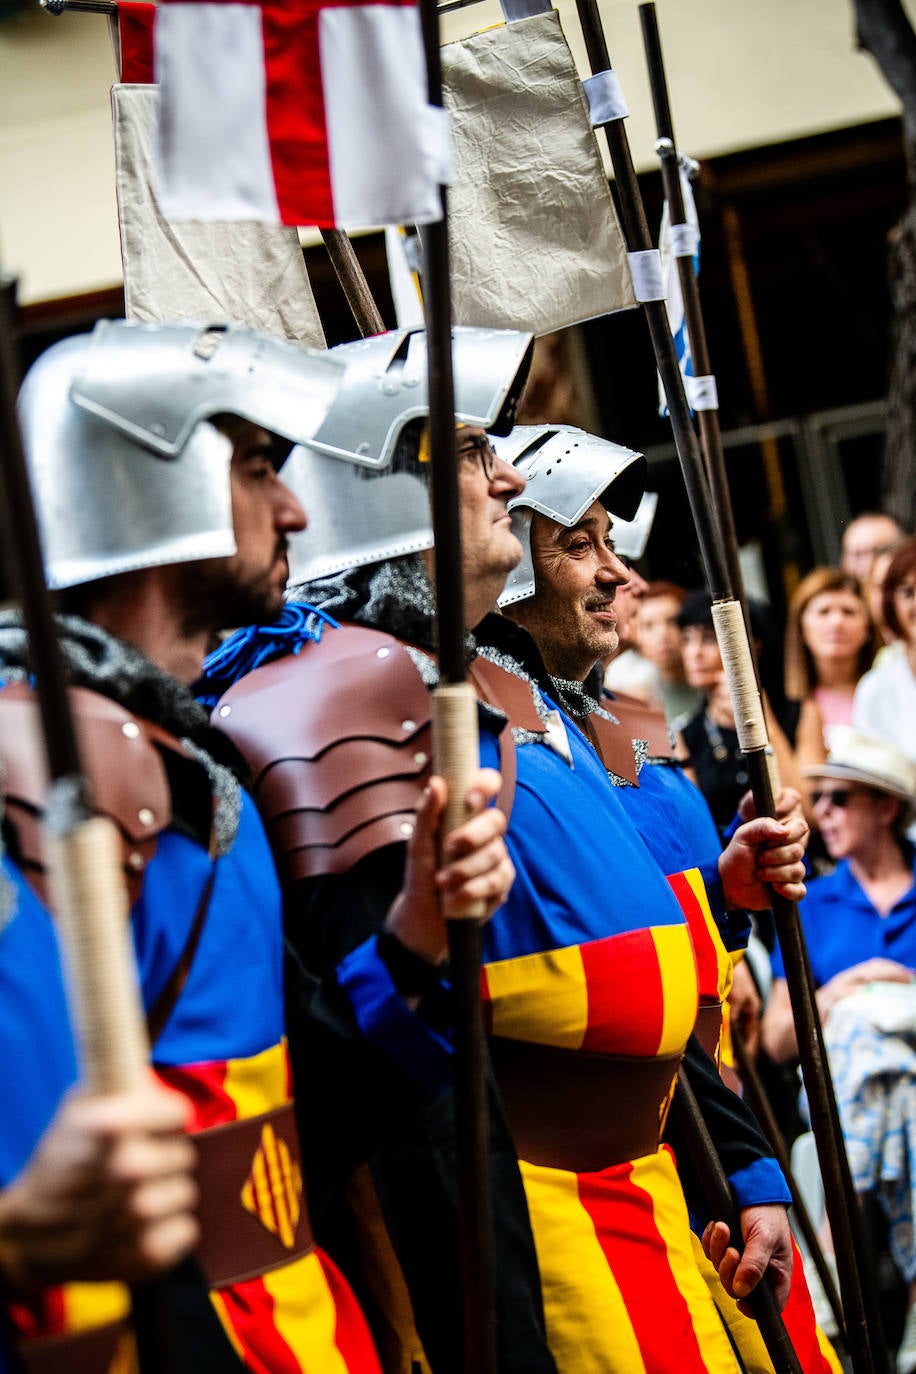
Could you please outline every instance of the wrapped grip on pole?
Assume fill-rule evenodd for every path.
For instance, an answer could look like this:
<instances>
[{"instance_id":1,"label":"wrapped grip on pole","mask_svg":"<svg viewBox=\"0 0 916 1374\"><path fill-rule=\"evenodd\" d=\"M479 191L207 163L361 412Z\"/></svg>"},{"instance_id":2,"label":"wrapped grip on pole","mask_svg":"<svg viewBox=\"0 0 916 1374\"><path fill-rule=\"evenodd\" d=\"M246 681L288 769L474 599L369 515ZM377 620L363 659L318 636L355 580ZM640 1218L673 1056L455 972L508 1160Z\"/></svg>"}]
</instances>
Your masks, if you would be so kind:
<instances>
[{"instance_id":1,"label":"wrapped grip on pole","mask_svg":"<svg viewBox=\"0 0 916 1374\"><path fill-rule=\"evenodd\" d=\"M440 684L433 694L433 717L434 747L437 771L446 779L448 796L442 831L443 838L467 820L466 795L479 765L477 711L477 697L472 684L465 683ZM485 903L479 900L459 913L450 913L456 919L482 919L486 913Z\"/></svg>"},{"instance_id":2,"label":"wrapped grip on pole","mask_svg":"<svg viewBox=\"0 0 916 1374\"><path fill-rule=\"evenodd\" d=\"M62 931L62 942L70 990L71 1014L75 1024L85 1084L91 1093L100 1094L132 1089L140 1080L149 1062L145 1028L131 947L127 896L122 868L119 835L112 822L101 816L86 820L64 835L46 834L45 841L53 903Z\"/></svg>"},{"instance_id":3,"label":"wrapped grip on pole","mask_svg":"<svg viewBox=\"0 0 916 1374\"><path fill-rule=\"evenodd\" d=\"M735 717L735 726L740 747L745 753L766 748L769 740L741 603L735 600L713 601L712 616Z\"/></svg>"}]
</instances>

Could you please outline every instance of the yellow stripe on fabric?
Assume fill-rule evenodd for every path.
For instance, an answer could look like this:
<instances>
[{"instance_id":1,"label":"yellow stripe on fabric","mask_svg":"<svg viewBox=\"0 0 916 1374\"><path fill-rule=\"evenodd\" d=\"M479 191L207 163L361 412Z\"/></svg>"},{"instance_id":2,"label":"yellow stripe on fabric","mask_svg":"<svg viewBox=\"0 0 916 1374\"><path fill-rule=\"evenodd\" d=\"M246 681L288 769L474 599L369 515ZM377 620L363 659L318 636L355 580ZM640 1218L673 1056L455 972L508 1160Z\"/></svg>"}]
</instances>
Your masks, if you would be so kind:
<instances>
[{"instance_id":1,"label":"yellow stripe on fabric","mask_svg":"<svg viewBox=\"0 0 916 1374\"><path fill-rule=\"evenodd\" d=\"M562 1374L652 1374L646 1368L618 1287L595 1233L593 1222L579 1202L577 1175L568 1172L544 1168L520 1161L541 1276L548 1344Z\"/></svg>"},{"instance_id":2,"label":"yellow stripe on fabric","mask_svg":"<svg viewBox=\"0 0 916 1374\"><path fill-rule=\"evenodd\" d=\"M643 1157L633 1162L631 1183L645 1191L651 1199L655 1225L666 1246L671 1274L689 1309L692 1326L708 1374L736 1374L738 1367L712 1298L696 1263L683 1193L672 1158L666 1149L660 1149L657 1154Z\"/></svg>"},{"instance_id":3,"label":"yellow stripe on fabric","mask_svg":"<svg viewBox=\"0 0 916 1374\"><path fill-rule=\"evenodd\" d=\"M226 1336L239 1358L244 1363L246 1359L245 1351L234 1329L224 1300L219 1292L211 1289L210 1294L211 1302Z\"/></svg>"},{"instance_id":4,"label":"yellow stripe on fabric","mask_svg":"<svg viewBox=\"0 0 916 1374\"><path fill-rule=\"evenodd\" d=\"M233 1099L239 1119L256 1116L285 1104L288 1099L288 1062L285 1040L260 1053L244 1059L227 1060L223 1089Z\"/></svg>"},{"instance_id":5,"label":"yellow stripe on fabric","mask_svg":"<svg viewBox=\"0 0 916 1374\"><path fill-rule=\"evenodd\" d=\"M289 1264L264 1274L262 1282L273 1300L273 1320L278 1333L294 1353L301 1368L308 1371L314 1370L324 1374L352 1374L336 1344L337 1308L318 1255L312 1251Z\"/></svg>"},{"instance_id":6,"label":"yellow stripe on fabric","mask_svg":"<svg viewBox=\"0 0 916 1374\"><path fill-rule=\"evenodd\" d=\"M651 933L658 960L662 991L663 1020L660 1041L655 1053L660 1056L680 1053L692 1031L696 1018L698 998L696 967L689 930L686 924L651 927Z\"/></svg>"},{"instance_id":7,"label":"yellow stripe on fabric","mask_svg":"<svg viewBox=\"0 0 916 1374\"><path fill-rule=\"evenodd\" d=\"M843 1367L831 1342L818 1325L816 1332L819 1349L833 1374L844 1374Z\"/></svg>"},{"instance_id":8,"label":"yellow stripe on fabric","mask_svg":"<svg viewBox=\"0 0 916 1374\"><path fill-rule=\"evenodd\" d=\"M63 1288L65 1322L67 1331L81 1331L105 1325L128 1316L130 1311L129 1293L127 1287L116 1282L101 1282L97 1283L70 1283Z\"/></svg>"},{"instance_id":9,"label":"yellow stripe on fabric","mask_svg":"<svg viewBox=\"0 0 916 1374\"><path fill-rule=\"evenodd\" d=\"M579 945L554 950L488 964L485 973L492 1006L492 1029L494 1035L572 1049L581 1047L588 1023L588 996L585 975Z\"/></svg>"},{"instance_id":10,"label":"yellow stripe on fabric","mask_svg":"<svg viewBox=\"0 0 916 1374\"><path fill-rule=\"evenodd\" d=\"M716 1270L704 1252L699 1238L691 1232L691 1242L698 1271L703 1279L722 1319L727 1325L733 1341L739 1350L747 1374L774 1374L774 1369L761 1336L757 1322L740 1312L735 1301L725 1292Z\"/></svg>"},{"instance_id":11,"label":"yellow stripe on fabric","mask_svg":"<svg viewBox=\"0 0 916 1374\"><path fill-rule=\"evenodd\" d=\"M718 974L718 994L721 1000L726 1000L731 987L733 973L732 960L722 941L716 921L712 914L704 882L698 868L684 871L684 876L695 896L703 916L715 952Z\"/></svg>"}]
</instances>

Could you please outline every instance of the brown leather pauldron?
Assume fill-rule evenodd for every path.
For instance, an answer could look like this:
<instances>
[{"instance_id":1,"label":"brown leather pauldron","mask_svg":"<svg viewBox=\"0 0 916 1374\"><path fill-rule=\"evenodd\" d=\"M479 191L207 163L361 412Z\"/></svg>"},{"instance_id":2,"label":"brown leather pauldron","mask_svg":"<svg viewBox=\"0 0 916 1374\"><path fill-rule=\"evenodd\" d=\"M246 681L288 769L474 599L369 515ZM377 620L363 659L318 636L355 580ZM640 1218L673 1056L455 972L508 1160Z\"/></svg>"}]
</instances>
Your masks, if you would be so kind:
<instances>
[{"instance_id":1,"label":"brown leather pauldron","mask_svg":"<svg viewBox=\"0 0 916 1374\"><path fill-rule=\"evenodd\" d=\"M172 804L168 780L159 747L185 753L179 740L96 692L79 687L68 690L84 767L87 776L93 810L115 822L121 838L124 866L131 904L139 897L146 868L154 854L159 836L172 820ZM48 905L43 857L42 826L48 782L38 709L33 692L25 683L12 683L0 692L0 751L6 819L14 832L16 855L26 877L43 902Z\"/></svg>"},{"instance_id":2,"label":"brown leather pauldron","mask_svg":"<svg viewBox=\"0 0 916 1374\"><path fill-rule=\"evenodd\" d=\"M284 877L291 882L306 877L346 873L358 860L380 848L410 838L431 766L431 696L405 646L394 637L360 626L345 626L323 635L319 643L258 669L232 686L217 704L211 719L232 738L251 769L252 789ZM470 673L479 695L528 729L543 729L532 702L530 688L496 666L477 659ZM507 810L514 787L514 751L510 731L503 730L500 741L504 786L498 803Z\"/></svg>"}]
</instances>

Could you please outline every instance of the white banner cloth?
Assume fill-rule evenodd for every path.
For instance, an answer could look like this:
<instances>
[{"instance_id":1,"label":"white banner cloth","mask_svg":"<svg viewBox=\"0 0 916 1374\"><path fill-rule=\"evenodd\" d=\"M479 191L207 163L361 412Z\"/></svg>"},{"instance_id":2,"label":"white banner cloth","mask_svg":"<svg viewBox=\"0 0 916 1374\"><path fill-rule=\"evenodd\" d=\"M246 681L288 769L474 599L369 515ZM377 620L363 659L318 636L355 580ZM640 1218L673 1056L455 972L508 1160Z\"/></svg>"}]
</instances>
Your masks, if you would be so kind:
<instances>
[{"instance_id":1,"label":"white banner cloth","mask_svg":"<svg viewBox=\"0 0 916 1374\"><path fill-rule=\"evenodd\" d=\"M636 305L625 248L591 125L586 96L555 12L515 22L442 47L445 101L452 118L454 174L449 193L453 310L455 323L527 330L542 334L588 319Z\"/></svg>"},{"instance_id":2,"label":"white banner cloth","mask_svg":"<svg viewBox=\"0 0 916 1374\"><path fill-rule=\"evenodd\" d=\"M161 213L152 184L158 89L145 85L115 85L112 91L117 196L125 288L125 311L127 318L152 321L235 322L268 334L323 349L325 340L295 229L249 222L168 222Z\"/></svg>"}]
</instances>

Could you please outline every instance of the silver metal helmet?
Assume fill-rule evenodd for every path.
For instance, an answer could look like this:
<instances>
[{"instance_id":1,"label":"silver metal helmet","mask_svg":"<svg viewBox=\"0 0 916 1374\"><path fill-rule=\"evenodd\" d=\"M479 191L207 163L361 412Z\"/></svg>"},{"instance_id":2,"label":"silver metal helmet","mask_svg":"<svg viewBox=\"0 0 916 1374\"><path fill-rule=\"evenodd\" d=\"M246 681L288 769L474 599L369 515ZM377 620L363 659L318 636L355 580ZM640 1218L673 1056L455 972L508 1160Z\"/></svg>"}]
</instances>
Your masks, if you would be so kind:
<instances>
[{"instance_id":1,"label":"silver metal helmet","mask_svg":"<svg viewBox=\"0 0 916 1374\"><path fill-rule=\"evenodd\" d=\"M498 604L503 607L535 595L535 578L530 535L532 518L535 511L567 527L574 525L599 498L611 514L627 521L636 514L644 490L647 468L644 455L567 425L518 426L499 446L499 456L509 460L526 479L526 490L509 502L513 531L522 543L523 557L517 568L510 574Z\"/></svg>"},{"instance_id":2,"label":"silver metal helmet","mask_svg":"<svg viewBox=\"0 0 916 1374\"><path fill-rule=\"evenodd\" d=\"M240 328L103 321L90 334L68 339L45 352L29 371L20 393L19 412L41 534L47 579L51 588L65 588L134 569L229 555L235 552L229 479L232 443L208 421L219 414L232 414L268 430L291 445L308 439L323 419L340 383L344 368L328 356Z\"/></svg>"},{"instance_id":3,"label":"silver metal helmet","mask_svg":"<svg viewBox=\"0 0 916 1374\"><path fill-rule=\"evenodd\" d=\"M612 535L615 551L621 557L635 561L643 556L653 524L658 504L658 493L646 491L643 496L632 520L622 520L615 514L613 522Z\"/></svg>"},{"instance_id":4,"label":"silver metal helmet","mask_svg":"<svg viewBox=\"0 0 916 1374\"><path fill-rule=\"evenodd\" d=\"M433 547L429 494L430 465L417 461L418 441L407 445L405 429L428 416L426 331L402 329L333 348L329 355L346 361L347 370L338 396L314 437L292 453L283 476L308 511L308 528L289 539L290 583L293 587L336 572ZM506 435L512 427L531 361L532 335L513 331L455 326L453 333L453 365L456 421Z\"/></svg>"}]
</instances>

